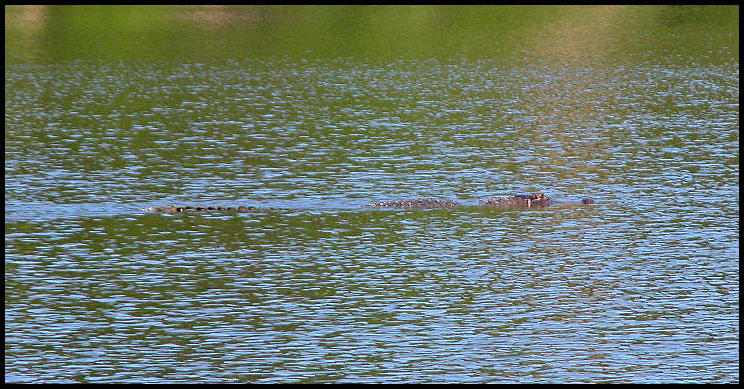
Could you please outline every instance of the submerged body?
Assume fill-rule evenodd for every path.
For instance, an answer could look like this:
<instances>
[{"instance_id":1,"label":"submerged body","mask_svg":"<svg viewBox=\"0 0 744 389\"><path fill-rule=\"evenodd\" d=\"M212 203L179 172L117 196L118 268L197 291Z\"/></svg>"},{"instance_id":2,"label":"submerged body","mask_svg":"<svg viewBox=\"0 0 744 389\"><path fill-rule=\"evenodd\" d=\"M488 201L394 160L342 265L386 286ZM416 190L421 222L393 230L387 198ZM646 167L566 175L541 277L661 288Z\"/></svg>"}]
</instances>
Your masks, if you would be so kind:
<instances>
[{"instance_id":1,"label":"submerged body","mask_svg":"<svg viewBox=\"0 0 744 389\"><path fill-rule=\"evenodd\" d=\"M478 205L489 207L543 208L555 203L566 204L592 204L595 202L591 199L584 199L580 202L570 202L556 201L551 199L542 193L535 193L526 195L516 195L512 197L492 198L485 201L480 201ZM398 200L370 203L366 207L391 208L448 208L464 206L456 201L436 199L411 199L409 200ZM271 208L251 206L225 207L220 206L165 206L161 207L150 207L142 210L156 212L174 213L208 211L240 211L263 210L270 210Z\"/></svg>"}]
</instances>

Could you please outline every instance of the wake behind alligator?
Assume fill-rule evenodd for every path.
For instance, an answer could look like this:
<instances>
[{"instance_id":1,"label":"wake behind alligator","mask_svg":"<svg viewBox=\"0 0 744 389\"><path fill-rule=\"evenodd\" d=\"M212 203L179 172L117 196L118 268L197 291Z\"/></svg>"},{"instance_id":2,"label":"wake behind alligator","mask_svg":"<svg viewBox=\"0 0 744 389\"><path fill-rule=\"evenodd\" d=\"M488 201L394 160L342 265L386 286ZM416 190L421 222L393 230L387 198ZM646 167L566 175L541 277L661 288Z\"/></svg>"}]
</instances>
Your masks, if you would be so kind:
<instances>
[{"instance_id":1,"label":"wake behind alligator","mask_svg":"<svg viewBox=\"0 0 744 389\"><path fill-rule=\"evenodd\" d=\"M587 198L580 201L582 202L558 201L550 198L542 193L535 193L524 195L516 195L511 197L493 198L483 201L479 201L479 205L485 207L524 208L542 208L547 207L553 204L593 204L594 200ZM400 200L377 202L368 204L367 207L390 208L449 208L465 206L465 205L452 200L430 199L412 199L410 200ZM174 206L151 207L142 209L145 211L171 213L215 211L251 211L272 210L272 208L265 207L247 206L230 207L228 206Z\"/></svg>"}]
</instances>

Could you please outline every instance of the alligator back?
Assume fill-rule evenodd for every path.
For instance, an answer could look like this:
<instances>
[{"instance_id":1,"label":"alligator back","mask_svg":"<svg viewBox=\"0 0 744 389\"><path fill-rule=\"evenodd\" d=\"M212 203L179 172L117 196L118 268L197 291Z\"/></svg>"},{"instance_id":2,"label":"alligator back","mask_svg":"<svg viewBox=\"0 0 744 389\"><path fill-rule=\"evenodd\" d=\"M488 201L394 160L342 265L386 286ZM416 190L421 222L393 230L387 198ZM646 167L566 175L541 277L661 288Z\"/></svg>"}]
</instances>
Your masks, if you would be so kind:
<instances>
[{"instance_id":1,"label":"alligator back","mask_svg":"<svg viewBox=\"0 0 744 389\"><path fill-rule=\"evenodd\" d=\"M520 195L516 195L512 197L493 198L486 201L479 201L480 205L492 207L513 207L536 208L541 208L556 204L577 205L595 204L594 200L590 198L583 198L580 202L572 201L561 201L552 199L542 193L532 193L534 194Z\"/></svg>"},{"instance_id":2,"label":"alligator back","mask_svg":"<svg viewBox=\"0 0 744 389\"><path fill-rule=\"evenodd\" d=\"M550 198L542 193L532 193L534 194L522 195L516 195L512 197L493 198L486 201L480 201L480 204L484 206L499 207L524 207L529 208L544 207L548 206L552 202Z\"/></svg>"},{"instance_id":3,"label":"alligator back","mask_svg":"<svg viewBox=\"0 0 744 389\"><path fill-rule=\"evenodd\" d=\"M410 200L400 200L380 202L373 203L366 205L369 207L381 207L404 208L443 208L456 207L462 205L454 201L435 199L412 199Z\"/></svg>"},{"instance_id":4,"label":"alligator back","mask_svg":"<svg viewBox=\"0 0 744 389\"><path fill-rule=\"evenodd\" d=\"M142 210L152 212L175 213L190 212L213 211L238 211L261 210L269 210L270 208L250 206L240 206L236 207L222 206L164 206L160 207L151 207L145 208Z\"/></svg>"}]
</instances>

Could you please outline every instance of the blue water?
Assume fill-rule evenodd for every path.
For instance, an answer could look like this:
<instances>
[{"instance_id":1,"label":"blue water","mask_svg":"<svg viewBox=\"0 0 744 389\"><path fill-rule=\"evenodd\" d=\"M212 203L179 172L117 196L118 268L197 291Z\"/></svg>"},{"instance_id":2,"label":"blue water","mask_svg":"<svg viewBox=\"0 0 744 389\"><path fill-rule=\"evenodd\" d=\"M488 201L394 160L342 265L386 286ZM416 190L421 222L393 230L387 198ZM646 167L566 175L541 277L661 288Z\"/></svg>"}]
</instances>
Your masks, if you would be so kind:
<instances>
[{"instance_id":1,"label":"blue water","mask_svg":"<svg viewBox=\"0 0 744 389\"><path fill-rule=\"evenodd\" d=\"M727 383L739 381L739 185L738 148L739 134L738 53L694 61L657 51L644 56L558 62L529 58L290 58L279 56L203 61L166 58L109 61L85 59L6 63L5 208L5 381L27 383L122 382L389 383ZM478 200L538 191L558 199L594 198L597 204L533 209L478 208ZM449 209L380 209L363 207L371 202L424 197L457 200L467 206ZM141 208L170 204L272 207L245 213L159 214Z\"/></svg>"}]
</instances>

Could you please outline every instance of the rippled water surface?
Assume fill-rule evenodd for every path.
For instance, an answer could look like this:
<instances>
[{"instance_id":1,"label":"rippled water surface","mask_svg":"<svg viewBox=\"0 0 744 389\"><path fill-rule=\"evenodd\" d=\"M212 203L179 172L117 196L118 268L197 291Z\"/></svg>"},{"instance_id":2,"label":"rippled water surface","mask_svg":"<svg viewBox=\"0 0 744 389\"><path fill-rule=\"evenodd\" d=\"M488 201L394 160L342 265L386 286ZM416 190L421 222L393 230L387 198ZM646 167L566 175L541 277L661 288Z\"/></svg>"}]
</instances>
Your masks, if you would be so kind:
<instances>
[{"instance_id":1,"label":"rippled water surface","mask_svg":"<svg viewBox=\"0 0 744 389\"><path fill-rule=\"evenodd\" d=\"M691 48L696 29L677 27L691 11L712 17L705 7L671 9L650 47L609 42L611 54L587 44L598 31L555 27L551 57L509 51L478 57L467 51L421 52L374 56L374 50L346 56L336 52L292 52L285 34L281 52L266 52L272 44L209 56L172 53L144 56L70 55L40 45L30 50L43 58L25 58L12 48L29 37L6 39L5 110L5 382L100 382L569 383L739 382L739 149L738 16L732 38L724 33ZM536 209L479 208L478 200L535 191L560 199L594 198L597 204ZM370 202L425 197L457 200L466 206L449 209L379 209L363 207ZM249 212L166 214L143 212L142 208L169 204L271 207ZM6 34L41 24L29 9L6 8ZM262 17L311 23L297 15L317 15L328 7L257 10ZM613 19L594 8L579 8L605 32ZM339 21L390 12L385 8L355 7ZM292 29L283 23L277 30L239 32L266 39ZM220 10L244 23L256 7ZM635 14L614 36L637 30L645 19ZM586 34L584 52L576 52L574 34ZM44 19L53 26L62 16L48 11ZM508 20L522 21L525 16L510 8ZM350 47L355 36L333 36ZM465 32L499 47L474 29ZM208 25L199 34L227 27Z\"/></svg>"}]
</instances>

